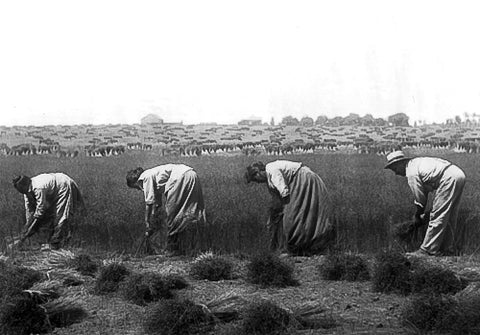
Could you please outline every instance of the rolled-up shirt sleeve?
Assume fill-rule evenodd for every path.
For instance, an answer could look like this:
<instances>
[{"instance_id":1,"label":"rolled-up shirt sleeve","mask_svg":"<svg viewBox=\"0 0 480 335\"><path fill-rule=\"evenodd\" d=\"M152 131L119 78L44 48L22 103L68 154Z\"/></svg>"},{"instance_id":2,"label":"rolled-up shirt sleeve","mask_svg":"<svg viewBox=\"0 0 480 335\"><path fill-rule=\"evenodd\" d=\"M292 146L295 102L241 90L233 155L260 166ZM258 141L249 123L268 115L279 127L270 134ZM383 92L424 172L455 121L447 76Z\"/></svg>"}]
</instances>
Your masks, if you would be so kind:
<instances>
[{"instance_id":1,"label":"rolled-up shirt sleeve","mask_svg":"<svg viewBox=\"0 0 480 335\"><path fill-rule=\"evenodd\" d=\"M143 186L142 186L145 198L145 203L149 205L153 204L156 202L155 191L155 182L153 178L154 177L148 177L143 179Z\"/></svg>"},{"instance_id":2,"label":"rolled-up shirt sleeve","mask_svg":"<svg viewBox=\"0 0 480 335\"><path fill-rule=\"evenodd\" d=\"M408 179L408 184L414 196L414 201L415 205L417 205L423 208L425 208L427 201L428 192L426 191L424 186L418 175L413 175L415 176L409 176Z\"/></svg>"},{"instance_id":3,"label":"rolled-up shirt sleeve","mask_svg":"<svg viewBox=\"0 0 480 335\"><path fill-rule=\"evenodd\" d=\"M34 218L41 218L45 214L47 209L48 209L47 197L47 193L45 189L35 189L34 192L35 197L36 201L36 206L34 214Z\"/></svg>"},{"instance_id":4,"label":"rolled-up shirt sleeve","mask_svg":"<svg viewBox=\"0 0 480 335\"><path fill-rule=\"evenodd\" d=\"M289 196L290 192L282 173L278 170L274 170L270 172L270 180L271 184L274 188L278 190L279 193L282 198Z\"/></svg>"},{"instance_id":5,"label":"rolled-up shirt sleeve","mask_svg":"<svg viewBox=\"0 0 480 335\"><path fill-rule=\"evenodd\" d=\"M33 215L35 211L36 204L25 194L24 197L25 204L26 222L29 222Z\"/></svg>"}]
</instances>

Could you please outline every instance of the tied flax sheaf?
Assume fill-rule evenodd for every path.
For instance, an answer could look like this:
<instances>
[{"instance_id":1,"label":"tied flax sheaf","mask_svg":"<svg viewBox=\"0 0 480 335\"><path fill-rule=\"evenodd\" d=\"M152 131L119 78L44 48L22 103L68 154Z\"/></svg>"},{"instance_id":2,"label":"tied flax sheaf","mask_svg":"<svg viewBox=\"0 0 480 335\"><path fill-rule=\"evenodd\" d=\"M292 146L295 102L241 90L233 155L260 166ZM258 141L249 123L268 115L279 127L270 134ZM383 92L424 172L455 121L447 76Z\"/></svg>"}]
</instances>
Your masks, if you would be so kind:
<instances>
[{"instance_id":1,"label":"tied flax sheaf","mask_svg":"<svg viewBox=\"0 0 480 335\"><path fill-rule=\"evenodd\" d=\"M20 267L7 257L2 258L2 270L3 276L1 285L3 290L0 316L0 333L6 335L49 332L55 328L65 327L84 319L88 314L78 302L83 292L65 295L70 289L66 278L71 276L73 270L69 265L74 253L66 251L56 251L51 253L47 260L36 256L29 267Z\"/></svg>"}]
</instances>

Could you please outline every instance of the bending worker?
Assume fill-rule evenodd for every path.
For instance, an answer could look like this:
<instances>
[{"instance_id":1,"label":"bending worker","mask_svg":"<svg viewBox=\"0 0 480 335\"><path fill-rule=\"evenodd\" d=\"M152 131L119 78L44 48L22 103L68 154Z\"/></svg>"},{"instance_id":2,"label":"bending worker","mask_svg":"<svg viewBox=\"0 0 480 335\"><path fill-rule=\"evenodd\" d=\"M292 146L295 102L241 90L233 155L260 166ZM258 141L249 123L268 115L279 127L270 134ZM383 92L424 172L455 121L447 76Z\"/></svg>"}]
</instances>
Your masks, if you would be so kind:
<instances>
[{"instance_id":1,"label":"bending worker","mask_svg":"<svg viewBox=\"0 0 480 335\"><path fill-rule=\"evenodd\" d=\"M329 217L330 205L328 192L324 183L318 175L301 163L284 160L278 160L265 165L261 162L257 162L247 167L247 171L245 175L247 182L266 183L272 196L272 203L268 225L270 233L270 249L285 249L289 253L295 255L309 255L325 251L335 237L334 229Z\"/></svg>"},{"instance_id":2,"label":"bending worker","mask_svg":"<svg viewBox=\"0 0 480 335\"><path fill-rule=\"evenodd\" d=\"M459 206L465 183L465 174L461 169L450 162L441 158L425 157L407 158L401 150L388 154L385 169L390 169L397 175L406 177L410 188L413 193L416 212L414 217L415 225L421 226L429 193L435 191L429 224L422 244L416 254L432 255L436 256L458 254L460 247L461 238L457 221Z\"/></svg>"},{"instance_id":3,"label":"bending worker","mask_svg":"<svg viewBox=\"0 0 480 335\"><path fill-rule=\"evenodd\" d=\"M126 178L128 187L137 189L143 191L146 205L145 210L145 218L146 232L147 236L151 235L156 228L154 221L159 219L160 209L162 205L162 198L164 193L166 199L165 204L166 220L168 230L167 235L167 243L166 247L167 251L173 254L179 254L184 253L187 249L192 248L193 234L198 226L206 222L204 201L201 184L195 171L191 167L181 164L166 164L145 170L140 167L128 172Z\"/></svg>"},{"instance_id":4,"label":"bending worker","mask_svg":"<svg viewBox=\"0 0 480 335\"><path fill-rule=\"evenodd\" d=\"M82 196L75 181L68 176L62 173L45 173L31 178L27 176L22 175L13 179L13 185L20 193L24 194L26 214L26 228L20 242L31 236L41 229L47 230L48 234L47 244L42 247L45 249L58 249L66 245L71 238L72 230L72 219L75 212L84 208L84 204Z\"/></svg>"}]
</instances>

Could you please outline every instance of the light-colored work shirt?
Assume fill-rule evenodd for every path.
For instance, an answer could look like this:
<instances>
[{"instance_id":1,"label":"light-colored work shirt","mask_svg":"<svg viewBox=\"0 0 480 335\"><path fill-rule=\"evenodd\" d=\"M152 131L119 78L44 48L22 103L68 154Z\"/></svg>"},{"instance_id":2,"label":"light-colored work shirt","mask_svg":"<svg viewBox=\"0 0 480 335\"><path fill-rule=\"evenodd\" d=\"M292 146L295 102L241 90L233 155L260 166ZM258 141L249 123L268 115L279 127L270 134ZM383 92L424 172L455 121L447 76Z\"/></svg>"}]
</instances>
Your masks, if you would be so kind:
<instances>
[{"instance_id":1,"label":"light-colored work shirt","mask_svg":"<svg viewBox=\"0 0 480 335\"><path fill-rule=\"evenodd\" d=\"M431 157L418 157L412 159L407 163L406 170L406 175L410 189L412 190L414 197L414 203L420 207L425 208L427 201L428 193L438 188L444 171L452 164L444 159Z\"/></svg>"},{"instance_id":2,"label":"light-colored work shirt","mask_svg":"<svg viewBox=\"0 0 480 335\"><path fill-rule=\"evenodd\" d=\"M51 206L54 205L55 198L60 194L68 192L68 185L71 181L70 177L62 173L50 173L46 174L41 174L31 178L31 185L27 194L24 195L25 201L25 205L27 212L34 210L33 217L38 218L42 217Z\"/></svg>"},{"instance_id":3,"label":"light-colored work shirt","mask_svg":"<svg viewBox=\"0 0 480 335\"><path fill-rule=\"evenodd\" d=\"M298 162L294 162L285 160L278 160L273 162L266 164L266 168L267 182L270 188L278 190L282 198L286 197L290 195L290 191L288 186L297 172L301 167L302 163Z\"/></svg>"},{"instance_id":4,"label":"light-colored work shirt","mask_svg":"<svg viewBox=\"0 0 480 335\"><path fill-rule=\"evenodd\" d=\"M161 199L156 199L161 195L162 189L165 194L173 187L175 183L185 172L194 169L184 164L165 164L144 171L139 177L139 181L142 181L142 187L144 194L146 204L153 204Z\"/></svg>"}]
</instances>

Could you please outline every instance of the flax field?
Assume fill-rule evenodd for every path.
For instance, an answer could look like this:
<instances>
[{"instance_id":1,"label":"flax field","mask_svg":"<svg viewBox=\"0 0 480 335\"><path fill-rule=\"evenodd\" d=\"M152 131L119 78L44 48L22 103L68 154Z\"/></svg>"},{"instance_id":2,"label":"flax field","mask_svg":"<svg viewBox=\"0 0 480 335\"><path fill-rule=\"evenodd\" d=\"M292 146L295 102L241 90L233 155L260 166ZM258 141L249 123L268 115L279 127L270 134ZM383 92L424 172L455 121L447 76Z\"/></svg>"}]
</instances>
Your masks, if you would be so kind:
<instances>
[{"instance_id":1,"label":"flax field","mask_svg":"<svg viewBox=\"0 0 480 335\"><path fill-rule=\"evenodd\" d=\"M260 251L266 247L268 239L265 225L267 218L270 195L265 184L246 184L244 178L245 166L259 159L265 163L278 159L285 159L302 162L321 176L330 192L332 207L331 219L335 222L337 233L335 248L340 251L371 253L387 248L405 248L395 241L390 232L393 224L410 219L414 213L413 199L405 178L395 176L391 171L383 169L386 157L373 154L346 154L334 153L280 156L221 156L199 157L163 157L153 152L130 152L120 156L97 158L93 157L55 158L40 156L7 156L0 159L0 183L2 191L0 195L0 223L1 249L5 248L5 237L18 235L24 223L24 208L23 197L13 187L11 181L16 174L36 175L47 172L64 172L75 180L84 196L87 210L84 216L76 218L74 245L88 250L130 253L134 251L143 233L144 202L142 192L126 187L125 175L128 170L140 166L147 168L171 162L187 164L197 170L202 186L207 210L208 226L198 228L197 242L191 246L191 253L209 250L221 253L248 254ZM461 206L459 221L463 223L465 240L464 254L473 254L479 251L478 242L480 235L480 185L479 156L475 154L444 153L435 155L448 159L465 171L467 180Z\"/></svg>"}]
</instances>

